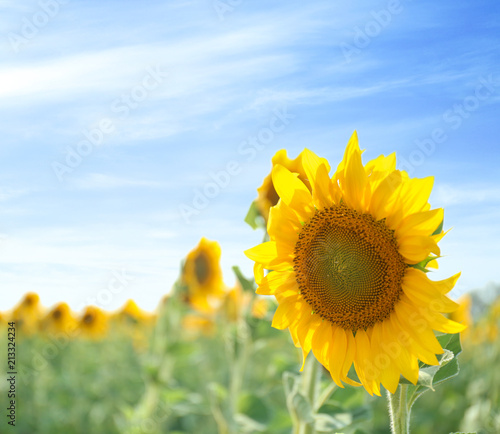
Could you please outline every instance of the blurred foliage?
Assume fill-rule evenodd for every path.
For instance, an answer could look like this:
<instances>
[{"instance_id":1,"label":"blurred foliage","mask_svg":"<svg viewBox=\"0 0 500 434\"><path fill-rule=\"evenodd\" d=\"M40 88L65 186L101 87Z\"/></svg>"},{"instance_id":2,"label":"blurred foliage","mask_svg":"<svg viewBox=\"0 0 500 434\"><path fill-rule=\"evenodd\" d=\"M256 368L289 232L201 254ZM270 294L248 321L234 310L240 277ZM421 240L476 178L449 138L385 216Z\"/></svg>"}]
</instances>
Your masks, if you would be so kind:
<instances>
[{"instance_id":1,"label":"blurred foliage","mask_svg":"<svg viewBox=\"0 0 500 434\"><path fill-rule=\"evenodd\" d=\"M288 334L270 327L274 306L271 300L255 315L254 284L235 269L239 288L226 291L218 309L212 316L206 317L187 303L182 288L174 288L172 295L163 299L156 316L141 311L129 301L120 314L98 313L106 315L108 327L99 337L80 332L78 328L45 327L56 309L44 313L37 298L31 296L28 308L15 308L19 323L16 338L17 378L16 389L17 411L16 432L29 434L44 433L128 433L291 433L292 425L283 384L292 386L300 377L301 353L293 344ZM435 390L426 392L415 404L412 411L412 434L422 434L432 432L476 432L482 434L500 432L500 372L494 367L500 365L500 343L491 330L498 329L500 298L491 297L478 309L476 304L467 320L472 322L463 344L464 351L460 356L460 374ZM293 395L294 411L312 411L317 432L368 433L388 433L387 401L383 398L371 397L361 388L335 388L325 370L321 370L320 407L311 410L300 394ZM0 315L1 330L0 347L7 348L6 321L13 318L13 312ZM0 383L0 405L7 407L7 381ZM187 324L185 319L191 315L203 320ZM39 321L39 326L27 315L28 309ZM0 432L5 432L7 424L4 419Z\"/></svg>"}]
</instances>

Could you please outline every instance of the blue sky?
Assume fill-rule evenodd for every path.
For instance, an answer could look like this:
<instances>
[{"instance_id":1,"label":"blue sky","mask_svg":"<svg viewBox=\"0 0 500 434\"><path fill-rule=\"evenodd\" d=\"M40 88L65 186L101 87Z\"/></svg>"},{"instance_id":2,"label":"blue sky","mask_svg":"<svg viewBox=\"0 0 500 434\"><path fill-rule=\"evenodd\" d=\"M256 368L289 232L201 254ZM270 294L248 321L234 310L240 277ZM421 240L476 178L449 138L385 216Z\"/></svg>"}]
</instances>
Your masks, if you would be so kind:
<instances>
[{"instance_id":1,"label":"blue sky","mask_svg":"<svg viewBox=\"0 0 500 434\"><path fill-rule=\"evenodd\" d=\"M39 292L44 306L66 300L75 310L90 302L112 310L132 297L145 309L153 309L178 277L180 261L204 236L221 244L224 275L228 286L234 283L231 266L237 264L249 275L252 263L241 252L261 241L262 235L242 222L276 151L285 147L293 158L306 146L337 166L352 131L357 129L365 160L396 151L400 167L415 177L436 176L431 205L445 208L445 227L454 227L441 243L444 256L435 279L463 271L454 295L500 280L500 187L498 179L500 125L498 119L500 88L500 5L493 0L472 2L390 1L332 2L205 0L136 3L111 1L0 1L0 129L0 280L2 288L1 310L12 307L27 290ZM221 178L219 191L210 190L213 176L229 169L232 174ZM207 189L210 196L200 205L198 195ZM187 218L186 206L197 211Z\"/></svg>"}]
</instances>

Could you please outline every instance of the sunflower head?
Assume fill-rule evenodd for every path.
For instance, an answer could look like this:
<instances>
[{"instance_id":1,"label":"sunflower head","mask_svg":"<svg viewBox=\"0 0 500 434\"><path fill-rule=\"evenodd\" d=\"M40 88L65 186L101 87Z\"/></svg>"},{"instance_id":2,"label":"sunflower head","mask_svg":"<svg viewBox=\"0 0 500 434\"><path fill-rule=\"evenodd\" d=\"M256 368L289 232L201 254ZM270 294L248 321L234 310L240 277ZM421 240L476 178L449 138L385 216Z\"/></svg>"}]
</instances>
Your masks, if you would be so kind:
<instances>
[{"instance_id":1,"label":"sunflower head","mask_svg":"<svg viewBox=\"0 0 500 434\"><path fill-rule=\"evenodd\" d=\"M43 326L44 330L50 333L70 333L74 331L77 326L77 321L73 315L70 308L67 303L59 303L48 312L45 316L43 320Z\"/></svg>"},{"instance_id":2,"label":"sunflower head","mask_svg":"<svg viewBox=\"0 0 500 434\"><path fill-rule=\"evenodd\" d=\"M182 329L186 334L188 339L195 339L201 335L206 337L213 336L215 332L216 328L216 323L214 318L210 315L206 315L199 313L197 314L189 314L185 315L182 319Z\"/></svg>"},{"instance_id":3,"label":"sunflower head","mask_svg":"<svg viewBox=\"0 0 500 434\"><path fill-rule=\"evenodd\" d=\"M103 337L107 334L108 328L108 322L109 318L107 314L103 311L97 307L93 306L88 306L80 317L78 325L82 332L83 336L93 339L98 339Z\"/></svg>"},{"instance_id":4,"label":"sunflower head","mask_svg":"<svg viewBox=\"0 0 500 434\"><path fill-rule=\"evenodd\" d=\"M225 291L220 264L221 249L218 243L202 238L198 246L187 255L182 272L181 281L185 288L184 298L187 303L197 310L204 312L212 312L219 303Z\"/></svg>"},{"instance_id":5,"label":"sunflower head","mask_svg":"<svg viewBox=\"0 0 500 434\"><path fill-rule=\"evenodd\" d=\"M252 317L259 319L264 319L269 311L270 306L270 302L268 298L262 297L255 297L252 304L251 313Z\"/></svg>"},{"instance_id":6,"label":"sunflower head","mask_svg":"<svg viewBox=\"0 0 500 434\"><path fill-rule=\"evenodd\" d=\"M288 328L296 345L302 348L305 357L311 351L330 372L333 380L342 388L344 383L360 385L348 376L349 368L354 365L359 380L369 393L380 395L380 383L394 394L401 374L416 385L419 369L418 360L431 365L439 364L436 355L444 352L432 330L448 333L461 332L464 326L444 317L441 313L453 311L459 306L444 295L455 285L458 275L436 282L427 278L428 264L435 266L440 250L437 243L445 235L442 231L443 209L431 209L428 199L433 185L433 178L411 179L406 172L395 170L395 155L381 156L363 165L356 132L347 145L343 158L332 177L328 162L306 149L299 155L300 169L295 172L281 164L274 164L271 177L280 201L270 209L267 229L270 240L247 251L247 256L256 262L255 275L259 294L275 296L278 302L272 325L280 329Z\"/></svg>"},{"instance_id":7,"label":"sunflower head","mask_svg":"<svg viewBox=\"0 0 500 434\"><path fill-rule=\"evenodd\" d=\"M243 316L245 314L245 310L248 306L250 302L251 298L251 294L247 292L246 293L238 282L234 287L225 293L225 295L221 310L225 318L230 322L236 322L240 320Z\"/></svg>"},{"instance_id":8,"label":"sunflower head","mask_svg":"<svg viewBox=\"0 0 500 434\"><path fill-rule=\"evenodd\" d=\"M23 329L23 334L31 334L35 332L39 329L40 323L43 315L43 311L38 294L31 292L26 294L23 298L13 310L11 317L8 321L16 321L16 326Z\"/></svg>"},{"instance_id":9,"label":"sunflower head","mask_svg":"<svg viewBox=\"0 0 500 434\"><path fill-rule=\"evenodd\" d=\"M153 323L156 316L139 308L137 304L133 300L129 299L119 311L114 315L114 319L118 322L124 325L130 325L134 326L139 325L150 325Z\"/></svg>"}]
</instances>

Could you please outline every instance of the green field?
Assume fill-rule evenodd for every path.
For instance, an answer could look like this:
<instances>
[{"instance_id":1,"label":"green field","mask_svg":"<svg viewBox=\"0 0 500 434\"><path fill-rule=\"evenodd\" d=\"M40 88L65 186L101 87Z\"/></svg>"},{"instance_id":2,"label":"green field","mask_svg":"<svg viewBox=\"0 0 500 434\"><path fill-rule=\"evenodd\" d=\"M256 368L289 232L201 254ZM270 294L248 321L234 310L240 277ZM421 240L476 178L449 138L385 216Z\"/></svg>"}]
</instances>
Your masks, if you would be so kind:
<instances>
[{"instance_id":1,"label":"green field","mask_svg":"<svg viewBox=\"0 0 500 434\"><path fill-rule=\"evenodd\" d=\"M273 329L270 324L274 307L270 302L268 312L260 319L251 314L250 303L234 307L208 319L197 314L178 296L164 299L154 323L150 324L131 316L126 318L126 323L112 320L102 335L88 336L78 332L50 332L40 329L27 336L19 320L16 326L16 375L15 392L16 410L15 429L7 424L8 381L0 382L0 400L4 413L0 432L35 433L245 433L290 433L293 422L287 407L284 385L299 375L302 353L295 348L288 333ZM500 364L500 346L496 334L499 308L484 302L475 306L475 324L470 326L463 343L464 350L459 357L460 373L433 391L426 392L416 403L412 412L412 434L462 432L493 433L500 432L500 373L495 367ZM325 415L317 421L317 432L368 433L388 433L389 422L385 397L370 397L363 388L333 388L327 371L321 371L321 387L331 392L317 412ZM3 323L0 346L7 350L7 326ZM4 363L4 377L8 369Z\"/></svg>"}]
</instances>

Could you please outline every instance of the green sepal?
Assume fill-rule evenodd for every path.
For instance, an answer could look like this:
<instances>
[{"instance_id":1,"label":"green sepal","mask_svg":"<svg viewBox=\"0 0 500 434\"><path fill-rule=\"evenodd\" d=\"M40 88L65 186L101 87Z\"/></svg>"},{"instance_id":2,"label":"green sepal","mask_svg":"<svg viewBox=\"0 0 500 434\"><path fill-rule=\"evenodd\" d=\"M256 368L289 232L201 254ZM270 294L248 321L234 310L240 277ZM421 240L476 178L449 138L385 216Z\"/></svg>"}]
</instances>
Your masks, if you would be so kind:
<instances>
[{"instance_id":1,"label":"green sepal","mask_svg":"<svg viewBox=\"0 0 500 434\"><path fill-rule=\"evenodd\" d=\"M260 228L265 228L265 225L264 220L258 208L257 203L256 201L253 201L249 208L249 209L245 218L244 221L254 229L254 230Z\"/></svg>"},{"instance_id":2,"label":"green sepal","mask_svg":"<svg viewBox=\"0 0 500 434\"><path fill-rule=\"evenodd\" d=\"M422 261L416 264L409 264L410 267L415 268L426 273L432 270L430 270L426 268L429 262L430 262L433 260L440 258L442 256L430 256L428 257Z\"/></svg>"},{"instance_id":3,"label":"green sepal","mask_svg":"<svg viewBox=\"0 0 500 434\"><path fill-rule=\"evenodd\" d=\"M440 224L437 228L432 234L432 236L435 235L437 235L441 233L443 229L444 223L444 219L443 219Z\"/></svg>"}]
</instances>

